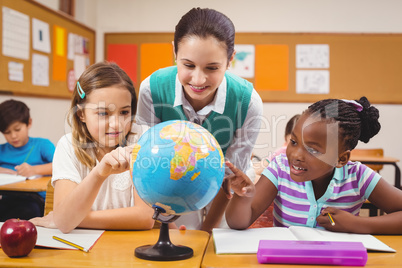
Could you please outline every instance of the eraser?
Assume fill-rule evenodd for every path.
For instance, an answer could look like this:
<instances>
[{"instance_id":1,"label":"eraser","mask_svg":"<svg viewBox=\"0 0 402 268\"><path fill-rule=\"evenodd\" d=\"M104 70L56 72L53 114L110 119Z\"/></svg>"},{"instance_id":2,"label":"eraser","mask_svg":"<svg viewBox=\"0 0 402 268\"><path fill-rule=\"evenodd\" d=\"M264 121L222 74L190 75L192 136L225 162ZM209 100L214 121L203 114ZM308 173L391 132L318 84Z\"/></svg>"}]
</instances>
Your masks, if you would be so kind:
<instances>
[{"instance_id":1,"label":"eraser","mask_svg":"<svg viewBox=\"0 0 402 268\"><path fill-rule=\"evenodd\" d=\"M361 242L342 242L334 241L330 242L326 241L311 241L289 240L260 240L257 255L258 263L297 264L309 264L332 265L359 266L364 266L367 261L367 250Z\"/></svg>"}]
</instances>

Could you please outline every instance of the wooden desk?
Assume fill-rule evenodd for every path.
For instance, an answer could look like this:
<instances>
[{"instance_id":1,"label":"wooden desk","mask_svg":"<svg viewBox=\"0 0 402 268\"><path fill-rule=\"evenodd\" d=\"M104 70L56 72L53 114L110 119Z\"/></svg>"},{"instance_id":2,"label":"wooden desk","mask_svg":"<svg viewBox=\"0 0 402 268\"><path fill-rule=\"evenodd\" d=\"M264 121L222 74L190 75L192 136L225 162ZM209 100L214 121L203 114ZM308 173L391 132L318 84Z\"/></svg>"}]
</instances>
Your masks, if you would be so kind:
<instances>
[{"instance_id":1,"label":"wooden desk","mask_svg":"<svg viewBox=\"0 0 402 268\"><path fill-rule=\"evenodd\" d=\"M35 179L22 181L20 182L10 184L2 185L0 187L0 192L10 191L31 192L39 192L46 191L47 184L51 177L47 176L48 177L43 177Z\"/></svg>"},{"instance_id":2,"label":"wooden desk","mask_svg":"<svg viewBox=\"0 0 402 268\"><path fill-rule=\"evenodd\" d=\"M76 250L66 250L35 248L27 257L19 258L8 258L1 249L0 252L0 267L93 267L173 267L195 267L199 268L209 239L209 234L203 231L193 230L180 231L178 230L170 230L170 238L172 243L176 245L184 245L192 248L194 252L194 256L186 260L174 261L150 261L139 259L134 256L134 251L136 247L156 243L159 236L159 229L153 229L148 231L106 231L88 253Z\"/></svg>"},{"instance_id":3,"label":"wooden desk","mask_svg":"<svg viewBox=\"0 0 402 268\"><path fill-rule=\"evenodd\" d=\"M353 161L358 161L364 164L373 164L386 165L390 165L394 166L395 170L395 173L394 186L401 190L401 173L400 169L397 164L398 161L399 163L399 159L391 157L385 157L387 156L381 157L372 157L367 156L363 157L364 156L354 157L352 156L350 160Z\"/></svg>"},{"instance_id":4,"label":"wooden desk","mask_svg":"<svg viewBox=\"0 0 402 268\"><path fill-rule=\"evenodd\" d=\"M205 268L220 267L261 267L284 267L288 268L303 267L311 267L308 265L285 265L273 264L269 265L265 264L259 264L257 260L256 254L245 254L223 255L216 255L214 250L215 250L212 237L208 244L206 252L201 267ZM369 268L392 267L400 267L402 262L402 236L375 236L379 239L397 251L396 253L391 253L369 252L368 255L368 260L365 267ZM326 267L333 268L338 266L321 266L320 264L319 268Z\"/></svg>"}]
</instances>

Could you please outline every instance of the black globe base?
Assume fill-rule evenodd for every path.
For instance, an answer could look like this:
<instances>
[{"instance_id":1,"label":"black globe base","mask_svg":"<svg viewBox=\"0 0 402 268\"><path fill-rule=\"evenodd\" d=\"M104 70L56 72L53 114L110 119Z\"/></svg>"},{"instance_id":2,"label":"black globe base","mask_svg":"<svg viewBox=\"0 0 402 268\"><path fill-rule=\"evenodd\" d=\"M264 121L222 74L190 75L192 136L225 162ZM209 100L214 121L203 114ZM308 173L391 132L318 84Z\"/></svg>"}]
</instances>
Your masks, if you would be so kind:
<instances>
[{"instance_id":1,"label":"black globe base","mask_svg":"<svg viewBox=\"0 0 402 268\"><path fill-rule=\"evenodd\" d=\"M163 223L162 221L160 229L160 233L158 242L154 245L148 245L135 248L135 256L142 259L158 261L171 261L182 260L187 259L193 256L193 251L190 247L182 246L177 246L171 243L169 233L168 223Z\"/></svg>"},{"instance_id":2,"label":"black globe base","mask_svg":"<svg viewBox=\"0 0 402 268\"><path fill-rule=\"evenodd\" d=\"M142 259L157 261L174 261L187 259L193 257L193 251L191 248L184 246L177 246L170 244L172 245L168 245L162 246L154 245L142 246L135 249L135 256Z\"/></svg>"}]
</instances>

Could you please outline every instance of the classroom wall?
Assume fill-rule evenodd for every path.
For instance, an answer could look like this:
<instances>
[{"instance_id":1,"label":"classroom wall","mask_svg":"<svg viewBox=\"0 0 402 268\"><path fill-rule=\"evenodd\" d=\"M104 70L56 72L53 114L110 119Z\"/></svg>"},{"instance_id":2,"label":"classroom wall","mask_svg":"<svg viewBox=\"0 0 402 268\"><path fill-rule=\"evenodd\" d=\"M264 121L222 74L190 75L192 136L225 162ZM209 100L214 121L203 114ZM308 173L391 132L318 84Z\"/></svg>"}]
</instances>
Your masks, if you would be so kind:
<instances>
[{"instance_id":1,"label":"classroom wall","mask_svg":"<svg viewBox=\"0 0 402 268\"><path fill-rule=\"evenodd\" d=\"M390 0L386 1L378 0L302 0L251 0L247 1L239 0L226 1L206 0L201 1L189 0L81 0L76 2L76 19L81 22L96 30L97 37L96 50L96 61L103 61L104 49L104 32L173 32L174 28L181 16L191 8L199 6L217 9L231 18L239 32L327 32L360 33L402 33L402 17L399 13L402 9L402 0ZM286 122L294 113L299 113L307 107L308 103L272 103L266 102L264 106L264 115L262 128L254 152L263 158L283 143L283 133ZM23 98L32 109L34 121L31 134L49 137L52 141L56 141L66 131L61 129L64 124L65 113L68 109L69 101L33 98ZM398 119L398 115L402 115L402 105L386 105L382 104L376 106L380 109L382 131L367 144L362 144L357 147L379 147L384 148L385 154L402 159L402 143L398 136L402 129L402 124ZM385 167L381 173L388 181L393 182L394 171L392 167ZM55 9L54 0L39 0L45 5L50 3L50 7ZM40 110L45 107L53 112L47 113ZM0 101L5 97L0 95ZM51 116L48 120L45 116Z\"/></svg>"},{"instance_id":2,"label":"classroom wall","mask_svg":"<svg viewBox=\"0 0 402 268\"><path fill-rule=\"evenodd\" d=\"M105 0L76 0L77 8L76 14L78 19L97 30L97 43L96 60L103 60L104 50L104 32L173 32L176 24L183 14L193 7L207 7L216 9L222 12L232 19L237 31L242 32L336 32L359 33L402 33L402 17L399 13L402 9L402 0L390 0L385 2L380 0L302 0L251 0L247 1L239 0L226 1L206 0L201 1L191 0L117 0L113 1ZM264 103L264 112L263 125L254 152L261 157L266 156L284 142L283 136L285 124L290 117L306 108L309 103ZM394 119L398 115L402 115L402 105L377 105L380 111L382 128L381 132L368 143L358 147L383 147L386 155L397 157L402 160L402 144L398 135L402 130L402 124ZM394 173L393 167L384 167L382 175L393 183ZM78 11L85 13L83 17L78 18ZM96 11L96 18L94 18L92 11Z\"/></svg>"}]
</instances>

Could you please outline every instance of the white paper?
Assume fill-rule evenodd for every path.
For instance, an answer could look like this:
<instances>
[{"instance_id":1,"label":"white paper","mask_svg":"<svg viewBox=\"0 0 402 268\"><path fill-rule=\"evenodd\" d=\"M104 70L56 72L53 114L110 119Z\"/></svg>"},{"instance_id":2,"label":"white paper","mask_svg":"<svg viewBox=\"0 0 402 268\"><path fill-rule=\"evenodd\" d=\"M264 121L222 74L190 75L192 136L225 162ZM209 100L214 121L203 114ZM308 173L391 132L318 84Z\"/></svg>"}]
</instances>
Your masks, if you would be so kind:
<instances>
[{"instance_id":1,"label":"white paper","mask_svg":"<svg viewBox=\"0 0 402 268\"><path fill-rule=\"evenodd\" d=\"M74 58L74 72L76 80L78 80L83 72L85 71L86 67L86 56L82 55L75 55Z\"/></svg>"},{"instance_id":2,"label":"white paper","mask_svg":"<svg viewBox=\"0 0 402 268\"><path fill-rule=\"evenodd\" d=\"M32 33L33 49L43 52L48 53L52 52L51 51L50 41L49 24L40 20L33 18L32 21Z\"/></svg>"},{"instance_id":3,"label":"white paper","mask_svg":"<svg viewBox=\"0 0 402 268\"><path fill-rule=\"evenodd\" d=\"M9 80L12 81L23 82L24 78L24 76L23 72L24 64L22 63L10 61L9 63L8 61L8 66Z\"/></svg>"},{"instance_id":4,"label":"white paper","mask_svg":"<svg viewBox=\"0 0 402 268\"><path fill-rule=\"evenodd\" d=\"M29 16L17 11L4 6L3 5L2 11L3 15L3 19L2 26L3 24L2 35L2 52L4 56L7 56L25 60L29 60L29 52L30 44L29 40L30 36L30 29Z\"/></svg>"},{"instance_id":5,"label":"white paper","mask_svg":"<svg viewBox=\"0 0 402 268\"><path fill-rule=\"evenodd\" d=\"M306 44L297 44L296 47L296 68L329 68L329 44L318 44L314 45Z\"/></svg>"},{"instance_id":6,"label":"white paper","mask_svg":"<svg viewBox=\"0 0 402 268\"><path fill-rule=\"evenodd\" d=\"M329 70L296 70L296 93L301 94L329 94Z\"/></svg>"},{"instance_id":7,"label":"white paper","mask_svg":"<svg viewBox=\"0 0 402 268\"><path fill-rule=\"evenodd\" d=\"M216 254L242 254L257 253L260 240L289 240L312 241L339 241L362 242L367 249L388 252L397 252L372 235L366 234L351 234L327 231L314 228L296 226L292 226L288 228L284 227L277 227L257 228L242 230L237 230L222 228L214 228L212 232L214 241Z\"/></svg>"},{"instance_id":8,"label":"white paper","mask_svg":"<svg viewBox=\"0 0 402 268\"><path fill-rule=\"evenodd\" d=\"M297 240L295 236L285 227L275 227L275 229L269 228L255 228L243 230L238 230L223 228L213 228L213 237L215 246L216 254L243 254L256 253L258 249L259 241L271 239L272 240Z\"/></svg>"},{"instance_id":9,"label":"white paper","mask_svg":"<svg viewBox=\"0 0 402 268\"><path fill-rule=\"evenodd\" d=\"M346 242L350 241L355 242L362 242L366 249L373 250L389 252L397 252L373 236L369 234L359 234L347 233L333 232L325 230L321 230L316 228L312 228L299 226L293 226L289 228L299 240L308 241L341 241Z\"/></svg>"},{"instance_id":10,"label":"white paper","mask_svg":"<svg viewBox=\"0 0 402 268\"><path fill-rule=\"evenodd\" d=\"M103 234L104 230L77 229L75 229L69 233L65 234L60 231L61 230L39 227L37 227L38 237L36 245L41 246L54 248L69 249L76 249L76 248L61 242L52 238L56 236L80 246L88 250L93 247L93 246L100 237Z\"/></svg>"},{"instance_id":11,"label":"white paper","mask_svg":"<svg viewBox=\"0 0 402 268\"><path fill-rule=\"evenodd\" d=\"M46 56L39 54L35 54L35 52L32 56L32 83L33 85L42 86L49 86L49 58Z\"/></svg>"},{"instance_id":12,"label":"white paper","mask_svg":"<svg viewBox=\"0 0 402 268\"><path fill-rule=\"evenodd\" d=\"M0 185L4 185L8 184L15 183L27 180L35 179L37 178L44 177L41 175L34 175L29 177L25 177L25 176L9 174L1 173L0 176Z\"/></svg>"},{"instance_id":13,"label":"white paper","mask_svg":"<svg viewBox=\"0 0 402 268\"><path fill-rule=\"evenodd\" d=\"M84 41L82 36L76 35L75 36L75 43L74 41L75 45L75 53L80 54L84 54L84 43L83 43Z\"/></svg>"},{"instance_id":14,"label":"white paper","mask_svg":"<svg viewBox=\"0 0 402 268\"><path fill-rule=\"evenodd\" d=\"M253 45L243 45L239 44L235 46L236 53L229 70L233 73L241 77L246 78L253 78L255 75L254 67L255 65L255 46Z\"/></svg>"},{"instance_id":15,"label":"white paper","mask_svg":"<svg viewBox=\"0 0 402 268\"><path fill-rule=\"evenodd\" d=\"M8 174L0 174L0 185L4 185L18 182L25 181L27 178L23 176Z\"/></svg>"},{"instance_id":16,"label":"white paper","mask_svg":"<svg viewBox=\"0 0 402 268\"><path fill-rule=\"evenodd\" d=\"M75 229L69 233L63 234L60 230L56 229L47 228L36 226L37 232L37 239L36 246L64 249L76 249L75 247L65 244L57 240L53 239L53 235L78 245L86 249L91 249L104 232L104 230L80 229ZM0 229L3 224L5 222L0 222Z\"/></svg>"},{"instance_id":17,"label":"white paper","mask_svg":"<svg viewBox=\"0 0 402 268\"><path fill-rule=\"evenodd\" d=\"M75 50L75 41L76 35L72 33L69 33L68 36L68 45L67 50L68 50L67 54L67 58L70 60L74 60Z\"/></svg>"}]
</instances>

